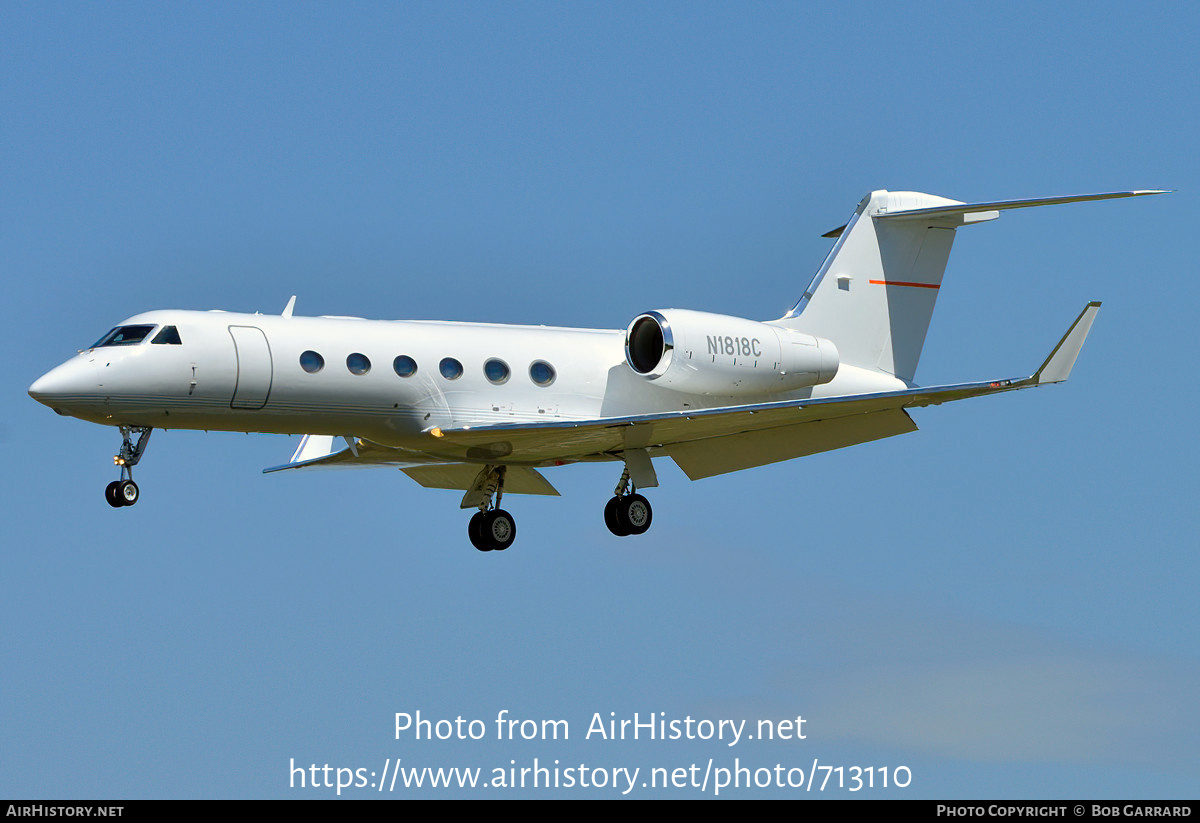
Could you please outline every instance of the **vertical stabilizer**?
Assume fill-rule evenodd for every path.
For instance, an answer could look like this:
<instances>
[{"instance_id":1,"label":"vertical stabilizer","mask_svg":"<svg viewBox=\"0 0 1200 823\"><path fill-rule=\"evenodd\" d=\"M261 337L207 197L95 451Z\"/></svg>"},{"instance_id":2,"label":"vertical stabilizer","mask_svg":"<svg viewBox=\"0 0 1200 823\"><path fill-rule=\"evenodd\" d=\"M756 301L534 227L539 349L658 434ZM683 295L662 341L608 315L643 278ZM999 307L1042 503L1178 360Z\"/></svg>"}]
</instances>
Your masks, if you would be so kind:
<instances>
[{"instance_id":1,"label":"vertical stabilizer","mask_svg":"<svg viewBox=\"0 0 1200 823\"><path fill-rule=\"evenodd\" d=\"M861 201L853 218L840 232L836 243L795 309L775 323L833 341L844 363L887 374L911 382L915 373L954 237L955 226L964 221L934 215L926 219L879 220L884 214L962 205L957 201L921 193L874 191ZM975 220L993 219L997 213L979 213Z\"/></svg>"},{"instance_id":2,"label":"vertical stabilizer","mask_svg":"<svg viewBox=\"0 0 1200 823\"><path fill-rule=\"evenodd\" d=\"M1140 190L970 203L965 203L927 194L879 190L864 197L849 224L824 236L838 239L797 305L774 324L833 341L843 363L893 376L912 384L957 227L996 219L1002 211L1035 207L1162 194L1164 190ZM1050 369L1057 380L1058 370Z\"/></svg>"}]
</instances>

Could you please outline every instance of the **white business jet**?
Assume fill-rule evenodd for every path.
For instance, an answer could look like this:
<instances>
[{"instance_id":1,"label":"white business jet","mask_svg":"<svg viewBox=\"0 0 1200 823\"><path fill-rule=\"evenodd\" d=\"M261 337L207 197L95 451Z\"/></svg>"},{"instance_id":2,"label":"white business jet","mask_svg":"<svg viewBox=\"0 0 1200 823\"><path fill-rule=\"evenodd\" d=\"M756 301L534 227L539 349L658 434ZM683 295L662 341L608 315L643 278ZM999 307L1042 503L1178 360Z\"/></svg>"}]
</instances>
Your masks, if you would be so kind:
<instances>
[{"instance_id":1,"label":"white business jet","mask_svg":"<svg viewBox=\"0 0 1200 823\"><path fill-rule=\"evenodd\" d=\"M289 463L270 470L391 464L425 487L464 490L462 509L475 509L467 533L480 551L505 550L516 537L515 521L500 505L503 494L558 494L539 469L582 461L611 461L623 466L614 494L603 510L605 523L616 536L643 534L651 525L652 507L638 491L658 486L652 457L668 456L693 480L915 431L907 409L1067 380L1100 304L1089 302L1039 368L1029 377L923 388L912 382L957 227L995 219L1001 210L1163 193L1136 191L968 204L923 193L875 191L863 198L848 224L825 235L837 241L797 304L779 319L766 322L671 308L639 314L624 331L488 324L293 316L294 296L280 316L168 310L136 314L30 386L29 395L61 414L119 428L123 441L116 461L121 477L107 486L106 497L112 507L131 506L140 498L132 474L155 427L305 435Z\"/></svg>"}]
</instances>

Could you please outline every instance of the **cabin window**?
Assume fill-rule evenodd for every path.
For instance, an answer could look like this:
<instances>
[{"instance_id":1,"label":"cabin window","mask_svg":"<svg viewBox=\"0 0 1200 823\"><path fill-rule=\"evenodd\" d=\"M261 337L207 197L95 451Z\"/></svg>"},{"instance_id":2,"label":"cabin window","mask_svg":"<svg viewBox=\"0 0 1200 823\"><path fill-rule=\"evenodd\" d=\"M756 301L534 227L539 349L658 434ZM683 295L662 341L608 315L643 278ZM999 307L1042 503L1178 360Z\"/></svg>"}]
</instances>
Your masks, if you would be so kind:
<instances>
[{"instance_id":1,"label":"cabin window","mask_svg":"<svg viewBox=\"0 0 1200 823\"><path fill-rule=\"evenodd\" d=\"M176 326L164 326L160 332L151 340L152 344L160 344L181 345L181 340Z\"/></svg>"},{"instance_id":2,"label":"cabin window","mask_svg":"<svg viewBox=\"0 0 1200 823\"><path fill-rule=\"evenodd\" d=\"M536 384L543 387L551 385L554 381L556 377L556 371L550 364L544 361L538 360L531 364L529 371L531 380Z\"/></svg>"},{"instance_id":3,"label":"cabin window","mask_svg":"<svg viewBox=\"0 0 1200 823\"><path fill-rule=\"evenodd\" d=\"M440 372L445 379L450 380L458 379L463 373L463 369L462 365L457 359L451 358L445 358L440 361L439 368Z\"/></svg>"},{"instance_id":4,"label":"cabin window","mask_svg":"<svg viewBox=\"0 0 1200 823\"><path fill-rule=\"evenodd\" d=\"M154 325L128 325L114 328L90 348L95 348L112 346L131 345L139 343L146 338L155 327Z\"/></svg>"},{"instance_id":5,"label":"cabin window","mask_svg":"<svg viewBox=\"0 0 1200 823\"><path fill-rule=\"evenodd\" d=\"M301 354L299 360L301 366L307 373L318 373L324 366L324 360L322 356L314 351L308 350Z\"/></svg>"},{"instance_id":6,"label":"cabin window","mask_svg":"<svg viewBox=\"0 0 1200 823\"><path fill-rule=\"evenodd\" d=\"M501 360L493 358L488 360L484 365L484 374L491 383L499 385L507 382L510 376L510 370L507 364Z\"/></svg>"},{"instance_id":7,"label":"cabin window","mask_svg":"<svg viewBox=\"0 0 1200 823\"><path fill-rule=\"evenodd\" d=\"M417 363L412 357L405 355L395 357L393 364L394 371L398 376L407 378L413 376L417 371Z\"/></svg>"},{"instance_id":8,"label":"cabin window","mask_svg":"<svg viewBox=\"0 0 1200 823\"><path fill-rule=\"evenodd\" d=\"M363 375L369 372L371 367L370 361L365 354L358 353L352 353L347 358L346 362L348 370L355 375Z\"/></svg>"}]
</instances>

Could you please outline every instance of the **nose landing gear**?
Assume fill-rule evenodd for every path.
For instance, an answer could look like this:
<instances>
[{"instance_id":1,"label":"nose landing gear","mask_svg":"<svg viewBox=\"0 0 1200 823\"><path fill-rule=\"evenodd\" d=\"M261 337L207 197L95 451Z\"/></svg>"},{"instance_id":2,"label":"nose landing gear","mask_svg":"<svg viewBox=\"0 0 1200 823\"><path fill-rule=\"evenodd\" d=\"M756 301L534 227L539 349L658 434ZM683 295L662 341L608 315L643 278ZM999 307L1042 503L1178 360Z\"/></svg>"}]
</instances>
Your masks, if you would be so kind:
<instances>
[{"instance_id":1,"label":"nose landing gear","mask_svg":"<svg viewBox=\"0 0 1200 823\"><path fill-rule=\"evenodd\" d=\"M106 488L105 497L110 506L117 507L130 506L136 503L140 494L138 487L132 480L112 481Z\"/></svg>"},{"instance_id":2,"label":"nose landing gear","mask_svg":"<svg viewBox=\"0 0 1200 823\"><path fill-rule=\"evenodd\" d=\"M114 463L120 467L121 476L119 480L109 483L105 490L105 497L110 506L116 508L134 505L138 501L140 494L138 487L132 478L132 469L140 460L146 448L152 429L148 427L119 426L123 440L119 453L114 458ZM135 445L132 438L134 433L139 434Z\"/></svg>"}]
</instances>

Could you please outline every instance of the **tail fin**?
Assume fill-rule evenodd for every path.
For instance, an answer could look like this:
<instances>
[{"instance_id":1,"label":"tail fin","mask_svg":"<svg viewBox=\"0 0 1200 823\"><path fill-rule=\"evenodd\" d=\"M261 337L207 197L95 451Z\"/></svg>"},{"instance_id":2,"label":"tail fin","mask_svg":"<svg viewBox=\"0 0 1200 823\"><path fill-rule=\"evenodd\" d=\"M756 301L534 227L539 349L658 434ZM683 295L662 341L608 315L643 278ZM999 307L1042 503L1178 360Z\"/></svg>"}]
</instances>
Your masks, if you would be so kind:
<instances>
[{"instance_id":1,"label":"tail fin","mask_svg":"<svg viewBox=\"0 0 1200 823\"><path fill-rule=\"evenodd\" d=\"M838 239L798 304L775 324L831 340L836 345L843 363L891 375L911 383L915 374L957 227L998 218L1000 210L1153 194L1161 191L1136 191L969 204L923 193L879 190L863 198L849 224L826 235Z\"/></svg>"}]
</instances>

